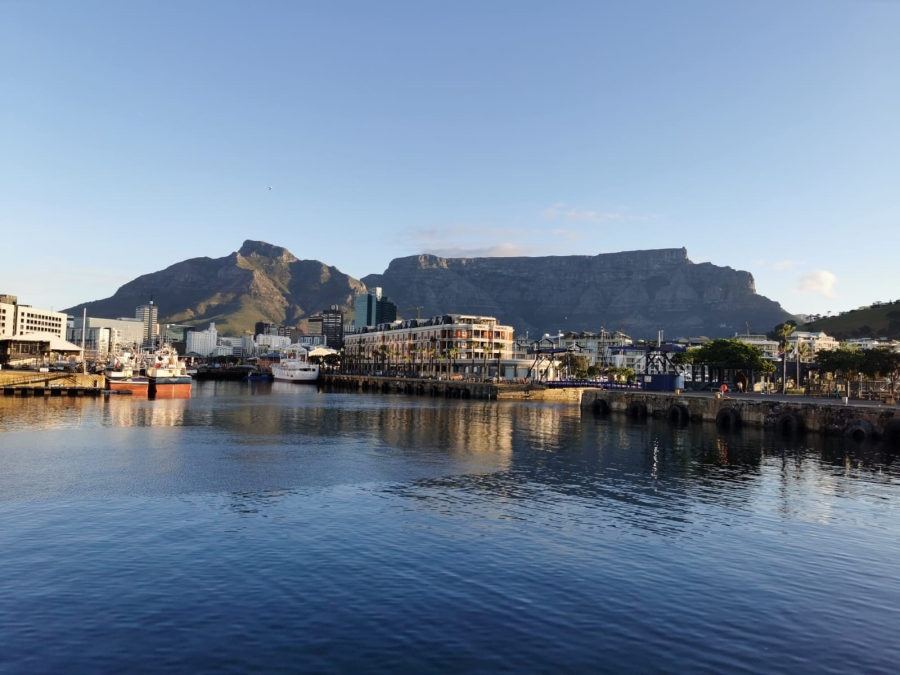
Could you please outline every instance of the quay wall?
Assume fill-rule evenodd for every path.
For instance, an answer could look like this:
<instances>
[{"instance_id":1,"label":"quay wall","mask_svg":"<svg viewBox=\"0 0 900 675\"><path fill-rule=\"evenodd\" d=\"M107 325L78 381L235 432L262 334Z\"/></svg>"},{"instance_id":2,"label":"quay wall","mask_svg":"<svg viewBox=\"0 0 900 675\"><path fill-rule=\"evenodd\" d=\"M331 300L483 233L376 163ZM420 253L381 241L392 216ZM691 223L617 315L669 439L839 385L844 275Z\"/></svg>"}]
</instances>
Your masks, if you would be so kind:
<instances>
[{"instance_id":1,"label":"quay wall","mask_svg":"<svg viewBox=\"0 0 900 675\"><path fill-rule=\"evenodd\" d=\"M513 400L555 402L577 405L581 403L582 389L550 389L540 384L528 383L490 383L459 380L439 380L339 374L321 374L318 386L328 390L373 393L385 393L415 395L426 395L438 397L489 400Z\"/></svg>"},{"instance_id":2,"label":"quay wall","mask_svg":"<svg viewBox=\"0 0 900 675\"><path fill-rule=\"evenodd\" d=\"M742 426L769 428L785 434L797 434L805 431L850 436L858 440L873 440L880 437L900 446L900 408L889 406L845 405L838 402L788 402L755 397L740 397L720 398L704 396L635 391L614 391L590 389L583 392L580 405L599 414L614 412L622 413L632 418L660 418L676 424L712 423L721 428L738 428Z\"/></svg>"},{"instance_id":3,"label":"quay wall","mask_svg":"<svg viewBox=\"0 0 900 675\"><path fill-rule=\"evenodd\" d=\"M99 395L105 389L105 377L101 374L59 373L44 373L16 371L5 371L0 373L0 395L9 396L70 396Z\"/></svg>"}]
</instances>

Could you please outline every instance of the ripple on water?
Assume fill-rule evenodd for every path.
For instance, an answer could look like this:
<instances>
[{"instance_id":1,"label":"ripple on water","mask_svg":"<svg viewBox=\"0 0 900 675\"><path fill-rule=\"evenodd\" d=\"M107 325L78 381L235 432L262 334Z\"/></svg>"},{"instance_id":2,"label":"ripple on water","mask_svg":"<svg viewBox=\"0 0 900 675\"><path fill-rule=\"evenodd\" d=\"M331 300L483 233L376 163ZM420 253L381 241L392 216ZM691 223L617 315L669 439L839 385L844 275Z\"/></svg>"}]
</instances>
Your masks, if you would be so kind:
<instances>
[{"instance_id":1,"label":"ripple on water","mask_svg":"<svg viewBox=\"0 0 900 675\"><path fill-rule=\"evenodd\" d=\"M892 672L900 654L894 636L900 610L897 467L877 447L860 449L839 442L792 444L750 432L726 436L695 427L674 431L660 424L626 425L555 406L478 404L417 398L320 395L307 388L278 391L216 386L187 401L113 403L88 399L57 406L29 400L0 408L0 670L15 672L298 672L868 672Z\"/></svg>"}]
</instances>

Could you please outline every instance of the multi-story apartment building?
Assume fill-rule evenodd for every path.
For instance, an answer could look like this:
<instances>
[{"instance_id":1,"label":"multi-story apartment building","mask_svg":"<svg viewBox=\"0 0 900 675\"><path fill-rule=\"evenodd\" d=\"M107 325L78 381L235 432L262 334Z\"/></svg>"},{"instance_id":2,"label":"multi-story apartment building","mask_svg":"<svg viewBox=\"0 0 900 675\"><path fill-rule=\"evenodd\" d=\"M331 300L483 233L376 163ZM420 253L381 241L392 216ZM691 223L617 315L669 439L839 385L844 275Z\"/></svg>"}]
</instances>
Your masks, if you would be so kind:
<instances>
[{"instance_id":1,"label":"multi-story apartment building","mask_svg":"<svg viewBox=\"0 0 900 675\"><path fill-rule=\"evenodd\" d=\"M841 345L838 341L822 332L810 332L796 331L788 337L787 342L791 351L796 353L796 348L799 343L803 343L809 346L810 357L820 350L827 350L836 349Z\"/></svg>"},{"instance_id":2,"label":"multi-story apartment building","mask_svg":"<svg viewBox=\"0 0 900 675\"><path fill-rule=\"evenodd\" d=\"M530 364L515 359L513 330L511 326L499 325L494 317L454 314L422 319L412 319L362 328L344 336L345 348L345 362L350 369L366 372L400 372L412 375L437 375L443 372L451 377L491 377L498 374L507 379L524 377Z\"/></svg>"}]
</instances>

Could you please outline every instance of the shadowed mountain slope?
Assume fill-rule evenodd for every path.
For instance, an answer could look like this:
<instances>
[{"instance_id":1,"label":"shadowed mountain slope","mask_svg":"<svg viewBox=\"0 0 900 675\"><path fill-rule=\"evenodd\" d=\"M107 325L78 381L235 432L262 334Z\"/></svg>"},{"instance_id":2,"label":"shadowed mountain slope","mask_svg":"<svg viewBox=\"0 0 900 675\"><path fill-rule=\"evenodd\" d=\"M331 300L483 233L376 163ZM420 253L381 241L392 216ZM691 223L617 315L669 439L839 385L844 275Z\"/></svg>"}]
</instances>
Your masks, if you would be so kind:
<instances>
[{"instance_id":1,"label":"shadowed mountain slope","mask_svg":"<svg viewBox=\"0 0 900 675\"><path fill-rule=\"evenodd\" d=\"M252 330L255 322L263 320L292 325L317 312L336 305L348 313L352 312L354 295L366 290L360 282L319 261L298 259L286 249L262 242L247 240L239 251L222 258L196 258L177 263L161 271L141 276L122 286L109 298L81 304L63 311L79 316L85 306L90 316L112 318L134 316L136 306L147 303L151 296L159 308L159 323L181 323L202 327L214 320L221 333L238 335L245 330Z\"/></svg>"},{"instance_id":2,"label":"shadowed mountain slope","mask_svg":"<svg viewBox=\"0 0 900 675\"><path fill-rule=\"evenodd\" d=\"M369 287L379 286L401 308L423 306L423 317L449 313L491 315L516 328L516 334L536 336L561 330L592 331L622 329L636 338L656 338L658 330L665 330L666 339L681 336L728 336L745 331L748 322L754 332L764 332L793 316L775 302L757 294L752 274L707 263L695 264L688 259L686 248L609 253L592 256L567 256L453 259L426 254L395 259L383 274L368 275L361 280Z\"/></svg>"}]
</instances>

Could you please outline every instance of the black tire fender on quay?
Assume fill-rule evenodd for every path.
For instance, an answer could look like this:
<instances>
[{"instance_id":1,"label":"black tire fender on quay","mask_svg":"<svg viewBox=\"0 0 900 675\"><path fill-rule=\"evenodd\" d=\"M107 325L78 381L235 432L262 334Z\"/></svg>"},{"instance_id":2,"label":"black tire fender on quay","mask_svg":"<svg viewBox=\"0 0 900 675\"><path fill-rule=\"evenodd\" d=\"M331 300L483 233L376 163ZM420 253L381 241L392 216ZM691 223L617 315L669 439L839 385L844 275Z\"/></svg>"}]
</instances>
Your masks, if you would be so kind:
<instances>
[{"instance_id":1,"label":"black tire fender on quay","mask_svg":"<svg viewBox=\"0 0 900 675\"><path fill-rule=\"evenodd\" d=\"M775 425L777 432L783 436L799 435L805 432L805 426L803 418L798 413L782 413L777 419Z\"/></svg>"},{"instance_id":2,"label":"black tire fender on quay","mask_svg":"<svg viewBox=\"0 0 900 675\"><path fill-rule=\"evenodd\" d=\"M642 420L647 418L647 408L645 403L637 401L631 402L626 409L626 413L629 418L637 420Z\"/></svg>"},{"instance_id":3,"label":"black tire fender on quay","mask_svg":"<svg viewBox=\"0 0 900 675\"><path fill-rule=\"evenodd\" d=\"M723 408L717 413L716 420L716 427L723 430L729 430L734 431L740 429L741 425L741 417L739 412L734 408Z\"/></svg>"},{"instance_id":4,"label":"black tire fender on quay","mask_svg":"<svg viewBox=\"0 0 900 675\"><path fill-rule=\"evenodd\" d=\"M666 420L671 424L678 426L685 426L690 420L690 413L684 405L676 403L671 405L666 412Z\"/></svg>"},{"instance_id":5,"label":"black tire fender on quay","mask_svg":"<svg viewBox=\"0 0 900 675\"><path fill-rule=\"evenodd\" d=\"M591 405L591 409L594 415L601 416L605 416L609 413L610 409L609 404L606 400L602 399L595 399Z\"/></svg>"},{"instance_id":6,"label":"black tire fender on quay","mask_svg":"<svg viewBox=\"0 0 900 675\"><path fill-rule=\"evenodd\" d=\"M877 428L872 423L862 420L851 423L844 431L844 435L859 443L861 443L875 440L878 436Z\"/></svg>"}]
</instances>

